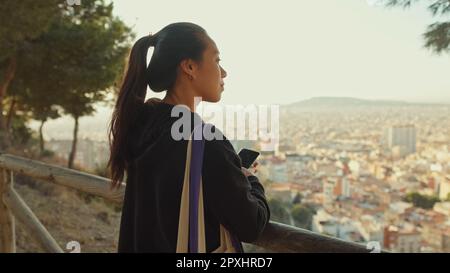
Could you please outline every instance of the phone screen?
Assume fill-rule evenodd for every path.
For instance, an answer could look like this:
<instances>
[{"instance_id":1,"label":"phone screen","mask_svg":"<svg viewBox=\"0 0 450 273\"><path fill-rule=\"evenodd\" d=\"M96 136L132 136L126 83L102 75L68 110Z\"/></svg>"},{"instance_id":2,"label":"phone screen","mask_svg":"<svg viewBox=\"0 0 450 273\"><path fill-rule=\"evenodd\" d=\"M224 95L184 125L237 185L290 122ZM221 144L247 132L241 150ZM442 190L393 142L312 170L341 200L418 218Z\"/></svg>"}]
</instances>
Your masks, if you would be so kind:
<instances>
[{"instance_id":1,"label":"phone screen","mask_svg":"<svg viewBox=\"0 0 450 273\"><path fill-rule=\"evenodd\" d=\"M239 155L241 159L242 165L245 168L249 168L254 162L259 155L260 153L256 151L248 149L242 148L244 149L241 149L238 155Z\"/></svg>"}]
</instances>

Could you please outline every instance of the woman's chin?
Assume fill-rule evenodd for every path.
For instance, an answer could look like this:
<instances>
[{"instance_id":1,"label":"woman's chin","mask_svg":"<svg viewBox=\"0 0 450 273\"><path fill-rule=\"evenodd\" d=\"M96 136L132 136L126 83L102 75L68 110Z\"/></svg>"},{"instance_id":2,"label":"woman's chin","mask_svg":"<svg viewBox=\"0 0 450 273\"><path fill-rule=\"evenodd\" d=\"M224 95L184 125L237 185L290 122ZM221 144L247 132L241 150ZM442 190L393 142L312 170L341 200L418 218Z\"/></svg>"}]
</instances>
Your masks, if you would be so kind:
<instances>
[{"instance_id":1,"label":"woman's chin","mask_svg":"<svg viewBox=\"0 0 450 273\"><path fill-rule=\"evenodd\" d=\"M213 96L206 98L202 98L202 101L211 102L209 103L214 103L220 101L221 97L221 95L219 92L216 96L212 97Z\"/></svg>"},{"instance_id":2,"label":"woman's chin","mask_svg":"<svg viewBox=\"0 0 450 273\"><path fill-rule=\"evenodd\" d=\"M215 103L220 101L221 97L220 94L218 97L213 100L215 101L211 101Z\"/></svg>"},{"instance_id":3,"label":"woman's chin","mask_svg":"<svg viewBox=\"0 0 450 273\"><path fill-rule=\"evenodd\" d=\"M215 101L213 102L217 102L220 101L222 95L223 89L221 91L220 89L218 93L217 91L217 93L213 100Z\"/></svg>"}]
</instances>

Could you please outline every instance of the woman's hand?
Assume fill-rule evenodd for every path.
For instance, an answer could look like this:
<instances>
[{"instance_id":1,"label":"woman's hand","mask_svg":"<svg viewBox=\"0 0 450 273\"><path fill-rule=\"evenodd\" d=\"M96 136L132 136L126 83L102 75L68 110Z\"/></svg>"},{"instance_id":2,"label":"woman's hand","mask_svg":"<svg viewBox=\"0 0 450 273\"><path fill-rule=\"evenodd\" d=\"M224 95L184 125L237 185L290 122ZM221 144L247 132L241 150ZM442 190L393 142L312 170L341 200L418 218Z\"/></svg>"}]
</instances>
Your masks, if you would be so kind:
<instances>
[{"instance_id":1,"label":"woman's hand","mask_svg":"<svg viewBox=\"0 0 450 273\"><path fill-rule=\"evenodd\" d=\"M246 177L250 175L255 175L257 171L256 166L257 168L258 162L254 162L250 168L249 169L242 167L241 168L242 171Z\"/></svg>"}]
</instances>

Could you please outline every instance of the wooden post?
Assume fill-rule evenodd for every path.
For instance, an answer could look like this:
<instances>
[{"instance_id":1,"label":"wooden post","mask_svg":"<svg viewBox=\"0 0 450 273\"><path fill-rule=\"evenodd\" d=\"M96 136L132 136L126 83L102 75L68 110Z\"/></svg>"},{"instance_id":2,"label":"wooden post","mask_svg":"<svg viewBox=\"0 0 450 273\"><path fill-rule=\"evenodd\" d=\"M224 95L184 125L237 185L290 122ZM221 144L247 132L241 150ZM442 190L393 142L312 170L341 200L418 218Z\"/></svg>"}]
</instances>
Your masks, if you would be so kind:
<instances>
[{"instance_id":1,"label":"wooden post","mask_svg":"<svg viewBox=\"0 0 450 273\"><path fill-rule=\"evenodd\" d=\"M11 189L4 194L4 202L14 215L17 220L22 223L24 228L32 238L34 238L39 245L47 252L54 253L63 253L63 250L59 246L55 239L54 239L43 225L14 189Z\"/></svg>"},{"instance_id":2,"label":"wooden post","mask_svg":"<svg viewBox=\"0 0 450 273\"><path fill-rule=\"evenodd\" d=\"M16 253L15 230L15 221L14 217L11 212L5 204L4 199L5 194L13 185L13 172L0 168L0 253Z\"/></svg>"}]
</instances>

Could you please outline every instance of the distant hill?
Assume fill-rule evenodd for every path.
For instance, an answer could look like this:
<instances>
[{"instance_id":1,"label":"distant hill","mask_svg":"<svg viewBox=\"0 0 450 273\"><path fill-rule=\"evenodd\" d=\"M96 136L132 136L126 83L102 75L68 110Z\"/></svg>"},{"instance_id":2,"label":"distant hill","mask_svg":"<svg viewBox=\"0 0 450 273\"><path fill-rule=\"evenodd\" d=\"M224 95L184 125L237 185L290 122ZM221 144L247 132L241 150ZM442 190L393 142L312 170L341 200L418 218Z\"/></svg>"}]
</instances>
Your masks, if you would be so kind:
<instances>
[{"instance_id":1,"label":"distant hill","mask_svg":"<svg viewBox=\"0 0 450 273\"><path fill-rule=\"evenodd\" d=\"M418 103L412 103L403 101L389 100L373 100L361 99L349 97L314 97L309 99L289 104L283 106L288 108L305 107L341 107L364 106L450 106L449 104Z\"/></svg>"}]
</instances>

